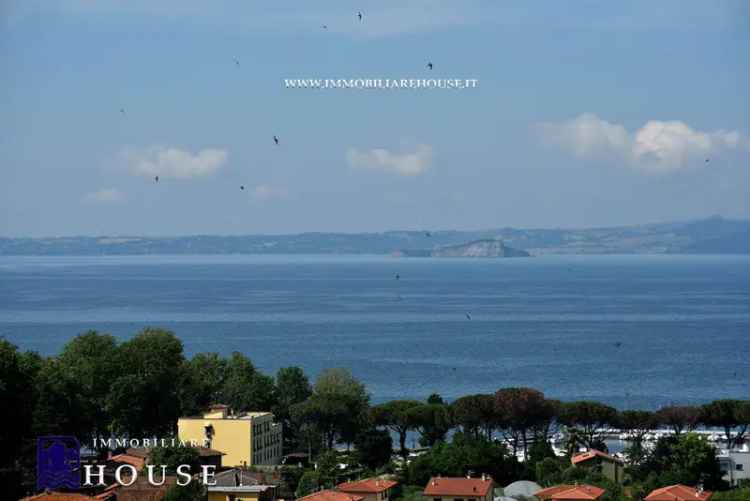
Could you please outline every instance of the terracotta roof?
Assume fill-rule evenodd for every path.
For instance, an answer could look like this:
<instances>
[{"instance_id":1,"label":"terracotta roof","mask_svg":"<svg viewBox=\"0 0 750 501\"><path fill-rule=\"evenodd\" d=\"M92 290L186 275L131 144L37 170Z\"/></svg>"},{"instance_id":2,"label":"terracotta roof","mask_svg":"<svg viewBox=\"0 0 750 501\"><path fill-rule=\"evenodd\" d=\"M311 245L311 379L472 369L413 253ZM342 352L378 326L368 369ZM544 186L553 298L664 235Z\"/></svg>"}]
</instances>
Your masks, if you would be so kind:
<instances>
[{"instance_id":1,"label":"terracotta roof","mask_svg":"<svg viewBox=\"0 0 750 501\"><path fill-rule=\"evenodd\" d=\"M297 499L297 501L305 500L306 501L361 501L365 498L363 496L330 490L323 490Z\"/></svg>"},{"instance_id":2,"label":"terracotta roof","mask_svg":"<svg viewBox=\"0 0 750 501\"><path fill-rule=\"evenodd\" d=\"M654 490L644 499L647 501L683 501L687 500L694 501L706 501L711 498L713 493L710 491L700 491L695 488L679 484L669 486Z\"/></svg>"},{"instance_id":3,"label":"terracotta roof","mask_svg":"<svg viewBox=\"0 0 750 501\"><path fill-rule=\"evenodd\" d=\"M142 470L146 462L144 458L138 456L127 454L119 454L111 457L111 461L132 465L134 467L138 470Z\"/></svg>"},{"instance_id":4,"label":"terracotta roof","mask_svg":"<svg viewBox=\"0 0 750 501\"><path fill-rule=\"evenodd\" d=\"M133 448L129 448L126 450L126 454L137 457L145 459L151 454L152 448L150 447L135 447ZM193 449L196 449L201 457L208 457L226 455L223 452L209 448L201 446L197 446Z\"/></svg>"},{"instance_id":5,"label":"terracotta roof","mask_svg":"<svg viewBox=\"0 0 750 501\"><path fill-rule=\"evenodd\" d=\"M589 460L598 457L609 460L614 462L623 463L620 459L603 452L595 449L590 449L592 450L574 455L571 459L572 464L575 465Z\"/></svg>"},{"instance_id":6,"label":"terracotta roof","mask_svg":"<svg viewBox=\"0 0 750 501\"><path fill-rule=\"evenodd\" d=\"M594 500L599 498L606 491L604 489L586 484L578 485L559 485L538 491L535 496L543 500Z\"/></svg>"},{"instance_id":7,"label":"terracotta roof","mask_svg":"<svg viewBox=\"0 0 750 501\"><path fill-rule=\"evenodd\" d=\"M432 477L425 488L424 493L425 496L463 496L467 497L478 496L486 496L493 485L492 479L488 476L484 480L480 478L452 477Z\"/></svg>"},{"instance_id":8,"label":"terracotta roof","mask_svg":"<svg viewBox=\"0 0 750 501\"><path fill-rule=\"evenodd\" d=\"M391 488L398 484L398 482L392 480L384 479L371 478L362 480L342 483L337 486L337 490L345 492L363 493L379 493Z\"/></svg>"},{"instance_id":9,"label":"terracotta roof","mask_svg":"<svg viewBox=\"0 0 750 501\"><path fill-rule=\"evenodd\" d=\"M49 491L21 499L20 501L94 501L96 498L86 495L75 493L68 493Z\"/></svg>"}]
</instances>

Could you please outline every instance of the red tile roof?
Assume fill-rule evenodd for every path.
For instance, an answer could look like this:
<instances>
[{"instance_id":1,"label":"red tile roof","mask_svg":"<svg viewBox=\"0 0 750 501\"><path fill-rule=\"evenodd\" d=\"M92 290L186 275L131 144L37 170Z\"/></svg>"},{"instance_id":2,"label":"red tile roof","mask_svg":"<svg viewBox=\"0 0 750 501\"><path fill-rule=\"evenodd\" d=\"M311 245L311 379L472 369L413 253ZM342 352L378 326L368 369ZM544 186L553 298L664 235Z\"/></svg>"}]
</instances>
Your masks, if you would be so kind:
<instances>
[{"instance_id":1,"label":"red tile roof","mask_svg":"<svg viewBox=\"0 0 750 501\"><path fill-rule=\"evenodd\" d=\"M331 490L323 490L297 499L297 501L362 501L365 497L357 495Z\"/></svg>"},{"instance_id":2,"label":"red tile roof","mask_svg":"<svg viewBox=\"0 0 750 501\"><path fill-rule=\"evenodd\" d=\"M592 450L574 455L571 459L572 464L575 465L589 460L598 457L609 460L614 462L623 463L620 459L603 452L595 449L590 449Z\"/></svg>"},{"instance_id":3,"label":"red tile roof","mask_svg":"<svg viewBox=\"0 0 750 501\"><path fill-rule=\"evenodd\" d=\"M605 491L605 489L585 484L578 485L559 485L538 491L535 495L538 498L544 500L597 500Z\"/></svg>"},{"instance_id":4,"label":"red tile roof","mask_svg":"<svg viewBox=\"0 0 750 501\"><path fill-rule=\"evenodd\" d=\"M132 465L134 467L139 471L142 470L146 462L144 458L133 455L127 454L119 454L111 457L111 461Z\"/></svg>"},{"instance_id":5,"label":"red tile roof","mask_svg":"<svg viewBox=\"0 0 750 501\"><path fill-rule=\"evenodd\" d=\"M488 475L484 480L482 478L450 477L432 477L424 490L424 496L462 496L467 497L486 496L488 492L492 489L493 481Z\"/></svg>"},{"instance_id":6,"label":"red tile roof","mask_svg":"<svg viewBox=\"0 0 750 501\"><path fill-rule=\"evenodd\" d=\"M20 501L94 501L96 498L86 495L75 493L66 493L50 491L20 499Z\"/></svg>"},{"instance_id":7,"label":"red tile roof","mask_svg":"<svg viewBox=\"0 0 750 501\"><path fill-rule=\"evenodd\" d=\"M679 484L665 487L652 491L644 500L649 501L706 501L710 499L713 493L710 491L700 491L693 487L692 487Z\"/></svg>"},{"instance_id":8,"label":"red tile roof","mask_svg":"<svg viewBox=\"0 0 750 501\"><path fill-rule=\"evenodd\" d=\"M398 484L396 481L384 479L371 478L362 480L342 483L337 486L337 490L344 492L363 493L379 493L391 488Z\"/></svg>"}]
</instances>

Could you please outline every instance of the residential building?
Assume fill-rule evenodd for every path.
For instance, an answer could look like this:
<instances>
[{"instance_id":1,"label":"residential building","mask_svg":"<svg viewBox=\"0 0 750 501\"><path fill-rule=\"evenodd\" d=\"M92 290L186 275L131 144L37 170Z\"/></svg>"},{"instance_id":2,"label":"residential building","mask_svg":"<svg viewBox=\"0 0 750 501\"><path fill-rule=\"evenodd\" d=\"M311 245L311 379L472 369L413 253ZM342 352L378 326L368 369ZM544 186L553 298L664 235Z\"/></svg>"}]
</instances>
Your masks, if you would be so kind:
<instances>
[{"instance_id":1,"label":"residential building","mask_svg":"<svg viewBox=\"0 0 750 501\"><path fill-rule=\"evenodd\" d=\"M208 497L208 501L275 501L276 497L276 486L260 484L257 478L240 468L235 468L218 473L214 476L215 485L207 486Z\"/></svg>"},{"instance_id":2,"label":"residential building","mask_svg":"<svg viewBox=\"0 0 750 501\"><path fill-rule=\"evenodd\" d=\"M363 497L364 501L390 501L393 488L399 484L396 481L387 479L371 478L367 479L342 483L337 486L338 491Z\"/></svg>"},{"instance_id":3,"label":"residential building","mask_svg":"<svg viewBox=\"0 0 750 501\"><path fill-rule=\"evenodd\" d=\"M750 482L750 451L746 450L748 446L744 446L743 450L722 451L718 454L718 458L723 476L723 480L727 481L733 488L743 482Z\"/></svg>"},{"instance_id":4,"label":"residential building","mask_svg":"<svg viewBox=\"0 0 750 501\"><path fill-rule=\"evenodd\" d=\"M575 466L586 468L597 471L610 480L617 483L622 483L625 475L625 463L620 459L603 452L592 448L591 450L574 455L571 459L571 463Z\"/></svg>"},{"instance_id":5,"label":"residential building","mask_svg":"<svg viewBox=\"0 0 750 501\"><path fill-rule=\"evenodd\" d=\"M599 499L607 490L586 484L571 485L563 484L540 490L534 495L539 499L543 501L591 501Z\"/></svg>"},{"instance_id":6,"label":"residential building","mask_svg":"<svg viewBox=\"0 0 750 501\"><path fill-rule=\"evenodd\" d=\"M462 477L432 477L423 491L423 497L428 501L493 501L494 483L490 476L482 475L482 478Z\"/></svg>"},{"instance_id":7,"label":"residential building","mask_svg":"<svg viewBox=\"0 0 750 501\"><path fill-rule=\"evenodd\" d=\"M365 501L363 496L332 490L322 490L297 499L296 501Z\"/></svg>"},{"instance_id":8,"label":"residential building","mask_svg":"<svg viewBox=\"0 0 750 501\"><path fill-rule=\"evenodd\" d=\"M145 464L151 464L150 456L151 452L151 448L143 447L128 448L124 454L114 456L110 459L114 461L128 463L134 465L140 471ZM199 463L202 465L211 465L217 468L221 467L221 458L225 453L202 446L195 447L199 455Z\"/></svg>"},{"instance_id":9,"label":"residential building","mask_svg":"<svg viewBox=\"0 0 750 501\"><path fill-rule=\"evenodd\" d=\"M221 467L243 467L259 465L278 465L282 456L282 425L274 422L274 415L269 412L252 412L237 414L232 414L230 409L223 404L212 407L200 417L183 417L178 420L178 436L180 440L194 442L224 454L221 459Z\"/></svg>"},{"instance_id":10,"label":"residential building","mask_svg":"<svg viewBox=\"0 0 750 501\"><path fill-rule=\"evenodd\" d=\"M691 487L679 484L677 484L653 490L643 501L708 501L711 497L713 493L710 491L706 491L701 488Z\"/></svg>"}]
</instances>

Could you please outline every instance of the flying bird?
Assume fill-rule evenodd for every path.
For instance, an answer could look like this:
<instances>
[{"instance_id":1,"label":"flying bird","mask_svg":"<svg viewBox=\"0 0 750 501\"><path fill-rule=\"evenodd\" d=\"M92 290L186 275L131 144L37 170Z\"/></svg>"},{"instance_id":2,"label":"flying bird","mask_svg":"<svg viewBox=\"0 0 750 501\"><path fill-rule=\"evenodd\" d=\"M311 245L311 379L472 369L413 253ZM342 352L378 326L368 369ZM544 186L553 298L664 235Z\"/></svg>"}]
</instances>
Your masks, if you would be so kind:
<instances>
[{"instance_id":1,"label":"flying bird","mask_svg":"<svg viewBox=\"0 0 750 501\"><path fill-rule=\"evenodd\" d=\"M238 59L237 58L233 58L234 61L237 67L238 66L239 68L240 64L240 63Z\"/></svg>"},{"instance_id":2,"label":"flying bird","mask_svg":"<svg viewBox=\"0 0 750 501\"><path fill-rule=\"evenodd\" d=\"M323 26L322 24L322 28L325 30L329 29L328 28L328 26L324 24Z\"/></svg>"},{"instance_id":3,"label":"flying bird","mask_svg":"<svg viewBox=\"0 0 750 501\"><path fill-rule=\"evenodd\" d=\"M397 273L395 276L396 281L397 280L400 280L400 275Z\"/></svg>"},{"instance_id":4,"label":"flying bird","mask_svg":"<svg viewBox=\"0 0 750 501\"><path fill-rule=\"evenodd\" d=\"M430 237L432 236L431 233L432 232L426 231L425 234L426 237Z\"/></svg>"},{"instance_id":5,"label":"flying bird","mask_svg":"<svg viewBox=\"0 0 750 501\"><path fill-rule=\"evenodd\" d=\"M465 315L468 320L472 320L472 318L471 314L467 312L466 314L465 312Z\"/></svg>"},{"instance_id":6,"label":"flying bird","mask_svg":"<svg viewBox=\"0 0 750 501\"><path fill-rule=\"evenodd\" d=\"M429 62L427 64L427 68L430 70L434 69L433 68L433 63Z\"/></svg>"},{"instance_id":7,"label":"flying bird","mask_svg":"<svg viewBox=\"0 0 750 501\"><path fill-rule=\"evenodd\" d=\"M125 112L124 108L121 108L120 111L121 114L125 114Z\"/></svg>"},{"instance_id":8,"label":"flying bird","mask_svg":"<svg viewBox=\"0 0 750 501\"><path fill-rule=\"evenodd\" d=\"M705 159L705 163L707 163L711 160L708 158L707 158Z\"/></svg>"},{"instance_id":9,"label":"flying bird","mask_svg":"<svg viewBox=\"0 0 750 501\"><path fill-rule=\"evenodd\" d=\"M154 178L155 182L159 183L157 182L159 182L159 177L157 174Z\"/></svg>"},{"instance_id":10,"label":"flying bird","mask_svg":"<svg viewBox=\"0 0 750 501\"><path fill-rule=\"evenodd\" d=\"M622 346L622 342L618 341L614 343L614 344L616 348L620 348Z\"/></svg>"},{"instance_id":11,"label":"flying bird","mask_svg":"<svg viewBox=\"0 0 750 501\"><path fill-rule=\"evenodd\" d=\"M279 138L275 135L274 134L273 139L276 145L279 145Z\"/></svg>"},{"instance_id":12,"label":"flying bird","mask_svg":"<svg viewBox=\"0 0 750 501\"><path fill-rule=\"evenodd\" d=\"M359 21L362 21L363 19L363 15L361 11L359 12L358 13L358 17Z\"/></svg>"},{"instance_id":13,"label":"flying bird","mask_svg":"<svg viewBox=\"0 0 750 501\"><path fill-rule=\"evenodd\" d=\"M241 185L240 188L242 190L246 189L245 188L244 185Z\"/></svg>"}]
</instances>

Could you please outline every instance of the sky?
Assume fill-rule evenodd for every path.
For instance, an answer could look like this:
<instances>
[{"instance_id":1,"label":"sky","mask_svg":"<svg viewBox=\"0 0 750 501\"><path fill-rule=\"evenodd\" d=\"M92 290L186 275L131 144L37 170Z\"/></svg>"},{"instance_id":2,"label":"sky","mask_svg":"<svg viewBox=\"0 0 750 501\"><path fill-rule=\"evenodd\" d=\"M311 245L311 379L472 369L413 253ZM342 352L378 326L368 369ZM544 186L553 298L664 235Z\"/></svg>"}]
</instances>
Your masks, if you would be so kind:
<instances>
[{"instance_id":1,"label":"sky","mask_svg":"<svg viewBox=\"0 0 750 501\"><path fill-rule=\"evenodd\" d=\"M12 237L82 235L167 235L382 231L400 229L475 229L505 227L592 227L712 217L750 218L750 5L743 0L519 1L358 0L325 1L133 0L0 0L0 235ZM460 89L287 89L284 79L322 79L477 79L476 87Z\"/></svg>"}]
</instances>

